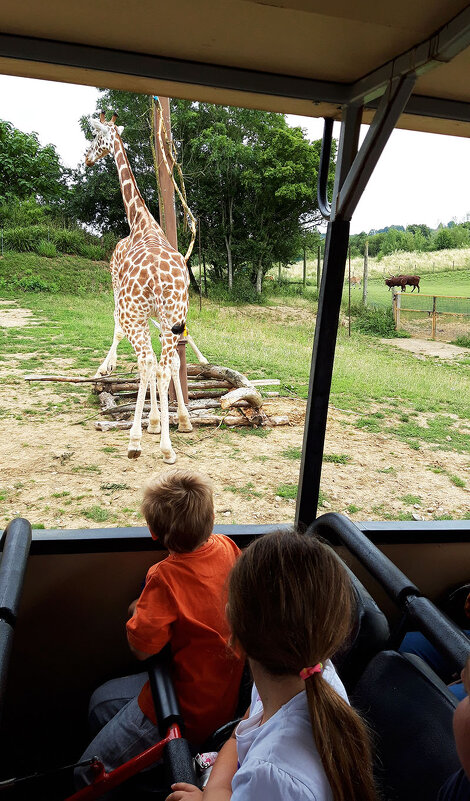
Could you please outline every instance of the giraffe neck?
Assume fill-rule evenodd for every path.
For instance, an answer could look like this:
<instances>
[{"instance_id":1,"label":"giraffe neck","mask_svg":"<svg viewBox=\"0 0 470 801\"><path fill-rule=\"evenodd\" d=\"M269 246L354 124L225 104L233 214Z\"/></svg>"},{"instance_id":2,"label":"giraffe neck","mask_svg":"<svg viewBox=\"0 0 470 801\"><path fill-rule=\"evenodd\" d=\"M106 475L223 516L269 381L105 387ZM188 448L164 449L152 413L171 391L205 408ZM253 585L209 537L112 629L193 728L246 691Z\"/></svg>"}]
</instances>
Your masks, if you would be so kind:
<instances>
[{"instance_id":1,"label":"giraffe neck","mask_svg":"<svg viewBox=\"0 0 470 801\"><path fill-rule=\"evenodd\" d=\"M114 147L114 157L118 173L123 201L127 217L131 231L138 217L145 213L149 213L144 200L141 195L131 168L120 136L116 132Z\"/></svg>"}]
</instances>

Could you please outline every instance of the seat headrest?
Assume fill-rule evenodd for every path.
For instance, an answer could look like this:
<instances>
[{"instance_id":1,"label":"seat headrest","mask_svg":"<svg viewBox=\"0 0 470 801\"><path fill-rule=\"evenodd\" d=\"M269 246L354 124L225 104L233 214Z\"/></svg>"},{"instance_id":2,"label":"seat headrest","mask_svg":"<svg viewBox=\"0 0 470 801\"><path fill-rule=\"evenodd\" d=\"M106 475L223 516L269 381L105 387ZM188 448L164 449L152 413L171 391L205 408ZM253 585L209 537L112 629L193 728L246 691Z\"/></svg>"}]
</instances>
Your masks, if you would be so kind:
<instances>
[{"instance_id":1,"label":"seat headrest","mask_svg":"<svg viewBox=\"0 0 470 801\"><path fill-rule=\"evenodd\" d=\"M359 680L351 697L351 702L364 717L375 735L375 758L376 777L384 798L396 801L415 801L419 799L435 799L440 787L449 776L460 767L455 747L452 726L453 711L458 703L446 686L419 657L385 650L374 657Z\"/></svg>"},{"instance_id":2,"label":"seat headrest","mask_svg":"<svg viewBox=\"0 0 470 801\"><path fill-rule=\"evenodd\" d=\"M352 631L340 651L335 656L333 661L348 692L352 690L356 682L362 674L367 664L374 655L387 647L390 635L389 625L387 619L366 589L352 572L347 568L352 584L356 602L355 622Z\"/></svg>"}]
</instances>

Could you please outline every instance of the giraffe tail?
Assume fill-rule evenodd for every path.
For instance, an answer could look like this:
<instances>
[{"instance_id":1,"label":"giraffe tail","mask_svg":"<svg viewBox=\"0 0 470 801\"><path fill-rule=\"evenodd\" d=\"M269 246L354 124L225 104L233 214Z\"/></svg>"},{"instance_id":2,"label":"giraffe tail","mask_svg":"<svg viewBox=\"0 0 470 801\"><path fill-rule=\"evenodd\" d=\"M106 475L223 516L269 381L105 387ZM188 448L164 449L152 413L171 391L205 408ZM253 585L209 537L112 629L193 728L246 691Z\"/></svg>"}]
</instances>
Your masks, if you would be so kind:
<instances>
[{"instance_id":1,"label":"giraffe tail","mask_svg":"<svg viewBox=\"0 0 470 801\"><path fill-rule=\"evenodd\" d=\"M188 344L194 352L200 364L209 364L209 362L206 358L201 352L187 330L186 328L184 335L186 336ZM159 323L155 320L153 318L149 318L155 327L160 331L161 327Z\"/></svg>"}]
</instances>

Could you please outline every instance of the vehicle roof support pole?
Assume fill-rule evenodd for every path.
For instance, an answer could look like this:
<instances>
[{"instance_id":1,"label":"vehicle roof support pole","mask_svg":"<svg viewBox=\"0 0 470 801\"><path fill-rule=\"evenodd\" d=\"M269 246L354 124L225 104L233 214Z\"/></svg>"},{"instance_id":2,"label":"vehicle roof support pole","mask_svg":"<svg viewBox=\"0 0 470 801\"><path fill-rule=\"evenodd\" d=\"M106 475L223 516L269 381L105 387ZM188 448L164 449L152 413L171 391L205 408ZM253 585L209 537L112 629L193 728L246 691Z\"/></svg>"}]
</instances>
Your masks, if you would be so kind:
<instances>
[{"instance_id":1,"label":"vehicle roof support pole","mask_svg":"<svg viewBox=\"0 0 470 801\"><path fill-rule=\"evenodd\" d=\"M416 78L415 73L411 72L392 81L382 99L373 122L359 152L358 143L362 111L362 105L352 104L346 107L343 114L330 219L327 232L324 265L319 297L311 366L296 514L296 523L308 525L316 518L318 504L323 454L337 333L342 296L351 217L389 137L411 94Z\"/></svg>"},{"instance_id":2,"label":"vehicle roof support pole","mask_svg":"<svg viewBox=\"0 0 470 801\"><path fill-rule=\"evenodd\" d=\"M328 226L312 357L302 456L296 514L296 522L309 524L315 519L318 502L324 441L337 331L343 287L345 265L349 239L350 221L333 220ZM334 215L334 203L340 182L347 173L356 155L363 108L353 105L344 110L338 149L332 209Z\"/></svg>"}]
</instances>

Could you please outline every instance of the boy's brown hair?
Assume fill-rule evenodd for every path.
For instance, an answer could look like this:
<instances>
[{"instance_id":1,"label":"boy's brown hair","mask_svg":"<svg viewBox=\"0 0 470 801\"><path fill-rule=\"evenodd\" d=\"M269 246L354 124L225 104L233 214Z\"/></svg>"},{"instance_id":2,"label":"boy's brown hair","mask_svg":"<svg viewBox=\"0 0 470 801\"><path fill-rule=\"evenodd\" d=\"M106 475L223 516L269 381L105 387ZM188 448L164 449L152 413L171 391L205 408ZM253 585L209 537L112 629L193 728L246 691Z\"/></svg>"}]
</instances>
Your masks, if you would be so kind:
<instances>
[{"instance_id":1,"label":"boy's brown hair","mask_svg":"<svg viewBox=\"0 0 470 801\"><path fill-rule=\"evenodd\" d=\"M159 540L168 549L177 553L192 552L206 541L212 532L214 521L214 512L212 488L209 478L201 473L188 470L175 470L161 475L151 480L145 488L141 509L152 535Z\"/></svg>"}]
</instances>

